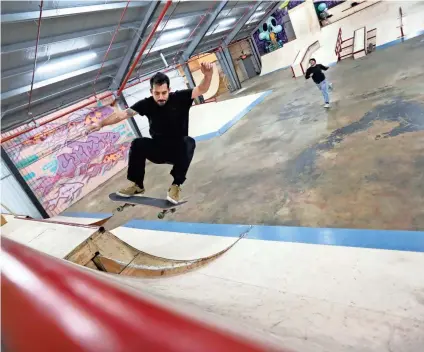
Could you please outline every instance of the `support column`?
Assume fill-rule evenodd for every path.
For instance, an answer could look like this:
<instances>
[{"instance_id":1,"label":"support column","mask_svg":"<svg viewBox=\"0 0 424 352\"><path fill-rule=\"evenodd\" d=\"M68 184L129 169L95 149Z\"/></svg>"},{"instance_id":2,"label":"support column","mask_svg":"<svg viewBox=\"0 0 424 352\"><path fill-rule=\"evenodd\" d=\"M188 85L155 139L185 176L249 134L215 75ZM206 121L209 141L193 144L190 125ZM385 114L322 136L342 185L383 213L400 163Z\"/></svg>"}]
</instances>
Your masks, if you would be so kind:
<instances>
[{"instance_id":1,"label":"support column","mask_svg":"<svg viewBox=\"0 0 424 352\"><path fill-rule=\"evenodd\" d=\"M228 47L222 47L223 53L224 56L228 64L229 69L234 78L235 83L236 85L236 89L241 89L241 84L238 77L237 73L235 69L231 55L229 50Z\"/></svg>"},{"instance_id":2,"label":"support column","mask_svg":"<svg viewBox=\"0 0 424 352\"><path fill-rule=\"evenodd\" d=\"M229 71L229 69L226 60L223 55L221 51L218 51L215 53L217 57L221 67L224 73L228 79L230 84L230 92L232 92L236 90L235 84L232 76Z\"/></svg>"},{"instance_id":3,"label":"support column","mask_svg":"<svg viewBox=\"0 0 424 352\"><path fill-rule=\"evenodd\" d=\"M135 133L136 135L136 137L142 137L141 131L140 130L133 116L132 118L127 119L128 122ZM128 104L123 94L118 98L118 106L123 110L127 110L125 109L129 108Z\"/></svg>"},{"instance_id":4,"label":"support column","mask_svg":"<svg viewBox=\"0 0 424 352\"><path fill-rule=\"evenodd\" d=\"M255 64L255 68L260 74L261 70L261 65L262 67L260 56L258 56L256 44L255 44L253 39L250 36L249 40L249 44L250 43L253 60L254 66Z\"/></svg>"},{"instance_id":5,"label":"support column","mask_svg":"<svg viewBox=\"0 0 424 352\"><path fill-rule=\"evenodd\" d=\"M33 191L26 182L25 180L3 147L1 147L1 156L6 165L9 169L12 174L20 185L42 217L45 219L50 217L40 201Z\"/></svg>"}]
</instances>

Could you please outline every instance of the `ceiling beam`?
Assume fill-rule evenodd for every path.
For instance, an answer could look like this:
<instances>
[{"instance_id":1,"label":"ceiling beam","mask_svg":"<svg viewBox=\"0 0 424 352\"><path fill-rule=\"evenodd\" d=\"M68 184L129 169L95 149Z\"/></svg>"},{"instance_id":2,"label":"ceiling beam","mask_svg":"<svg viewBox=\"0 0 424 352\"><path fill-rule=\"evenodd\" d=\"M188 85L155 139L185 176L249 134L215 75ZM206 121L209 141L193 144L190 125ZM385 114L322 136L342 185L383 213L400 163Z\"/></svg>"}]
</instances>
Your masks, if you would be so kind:
<instances>
[{"instance_id":1,"label":"ceiling beam","mask_svg":"<svg viewBox=\"0 0 424 352\"><path fill-rule=\"evenodd\" d=\"M187 61L195 50L198 45L214 22L226 5L228 1L220 1L217 7L208 17L205 23L198 29L195 37L191 40L189 45L183 53L181 58L185 61Z\"/></svg>"},{"instance_id":2,"label":"ceiling beam","mask_svg":"<svg viewBox=\"0 0 424 352\"><path fill-rule=\"evenodd\" d=\"M90 51L86 50L70 55L57 56L50 60L44 60L38 62L37 68L47 65L58 63L64 60L75 58L76 59L80 56L86 53L95 53L97 56L97 61L101 62L100 61L103 55L102 54L108 50L109 46L103 46ZM12 69L5 71L3 71L1 77L3 85L4 80L15 76L18 77L28 73L32 73L33 65L27 65ZM121 50L119 51L124 51L131 41L126 41L124 42L120 42L113 44L110 48L109 54L114 51ZM36 70L37 80L38 80L44 76L45 78L46 74L38 74Z\"/></svg>"},{"instance_id":3,"label":"ceiling beam","mask_svg":"<svg viewBox=\"0 0 424 352\"><path fill-rule=\"evenodd\" d=\"M98 70L102 64L100 63L81 69L77 70L58 76L35 83L33 88L34 90L68 79L93 71ZM22 87L5 92L0 95L2 100L11 98L24 93L28 92L30 89L30 85ZM122 61L122 58L118 58L104 62L103 68L110 67L108 66L116 65Z\"/></svg>"},{"instance_id":4,"label":"ceiling beam","mask_svg":"<svg viewBox=\"0 0 424 352\"><path fill-rule=\"evenodd\" d=\"M89 79L78 84L64 89L60 90L48 95L44 95L41 97L32 101L32 106L36 106L36 105L47 101L57 97L66 95L68 92L83 88L87 86L92 85L94 79ZM3 111L2 112L2 117L9 115L18 111L24 110L28 106L27 101L25 104L19 105L14 106L9 108L8 106L2 107ZM96 82L100 82L107 79L110 80L113 78L111 76L106 74L107 75L101 75Z\"/></svg>"},{"instance_id":5,"label":"ceiling beam","mask_svg":"<svg viewBox=\"0 0 424 352\"><path fill-rule=\"evenodd\" d=\"M259 22L251 32L251 35L253 35L259 28L262 24L263 20L269 16L277 10L280 6L282 2L283 1L278 1L280 2L276 2L276 4L264 14L264 15L259 21Z\"/></svg>"},{"instance_id":6,"label":"ceiling beam","mask_svg":"<svg viewBox=\"0 0 424 352\"><path fill-rule=\"evenodd\" d=\"M159 1L151 1L148 9L141 24L135 34L132 42L129 47L121 64L120 65L114 80L111 87L111 90L117 90L120 86L124 78L127 73L131 63L138 50L141 43L143 37L147 29L149 24L152 20L155 13L160 3Z\"/></svg>"},{"instance_id":7,"label":"ceiling beam","mask_svg":"<svg viewBox=\"0 0 424 352\"><path fill-rule=\"evenodd\" d=\"M228 34L224 40L225 47L226 45L227 47L230 43L239 32L241 29L252 16L255 12L262 2L258 0L253 6L237 23L233 30Z\"/></svg>"},{"instance_id":8,"label":"ceiling beam","mask_svg":"<svg viewBox=\"0 0 424 352\"><path fill-rule=\"evenodd\" d=\"M107 4L86 6L82 6L63 8L44 10L43 13L42 19L61 17L96 12L112 10L121 9L126 7L126 2L116 2ZM31 11L27 12L22 12L6 14L2 14L1 19L2 24L7 23L11 23L27 21L37 20L39 16L39 11ZM142 7L147 6L148 3L144 1L134 1L129 4L129 8L138 8Z\"/></svg>"},{"instance_id":9,"label":"ceiling beam","mask_svg":"<svg viewBox=\"0 0 424 352\"><path fill-rule=\"evenodd\" d=\"M73 32L62 35L40 38L38 46L45 46L61 42L70 41L77 39L81 39L85 37L89 37L103 34L108 33L112 33L116 28L116 26L109 26L107 27L102 27L94 29ZM23 50L27 50L35 47L35 40L23 42L7 45L2 45L1 50L2 54ZM120 25L119 31L134 29L134 30L139 27L141 22L137 21Z\"/></svg>"}]
</instances>

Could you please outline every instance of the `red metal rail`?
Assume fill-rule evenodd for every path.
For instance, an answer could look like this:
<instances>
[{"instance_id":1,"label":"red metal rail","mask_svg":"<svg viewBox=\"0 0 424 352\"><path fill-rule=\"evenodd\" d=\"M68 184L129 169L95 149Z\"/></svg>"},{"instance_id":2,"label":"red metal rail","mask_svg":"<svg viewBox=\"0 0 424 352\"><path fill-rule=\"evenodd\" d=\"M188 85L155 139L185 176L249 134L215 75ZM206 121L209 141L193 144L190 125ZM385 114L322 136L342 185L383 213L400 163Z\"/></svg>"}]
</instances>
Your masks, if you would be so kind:
<instances>
[{"instance_id":1,"label":"red metal rail","mask_svg":"<svg viewBox=\"0 0 424 352\"><path fill-rule=\"evenodd\" d=\"M1 312L2 324L2 343L6 350L16 352L39 351L101 351L126 352L139 351L206 352L210 351L229 352L277 351L273 347L255 342L248 338L242 337L182 315L160 305L142 296L137 296L74 265L48 256L3 237L0 245L2 249L1 276L2 308Z\"/></svg>"},{"instance_id":2,"label":"red metal rail","mask_svg":"<svg viewBox=\"0 0 424 352\"><path fill-rule=\"evenodd\" d=\"M127 10L129 6L131 0L128 0L126 6L122 12L117 26L112 37L109 45L107 51L106 51L102 61L101 65L93 82L93 89L94 97L97 98L97 94L95 88L95 86L100 75L102 69L111 49L111 47L113 43L118 32Z\"/></svg>"},{"instance_id":3,"label":"red metal rail","mask_svg":"<svg viewBox=\"0 0 424 352\"><path fill-rule=\"evenodd\" d=\"M215 4L215 2L214 1L208 9L207 12L203 15L202 16L199 21L195 28L194 28L186 39L179 47L174 56L172 60L175 66L176 64L176 57L183 47L185 47L197 29L208 16L212 11L213 8Z\"/></svg>"},{"instance_id":4,"label":"red metal rail","mask_svg":"<svg viewBox=\"0 0 424 352\"><path fill-rule=\"evenodd\" d=\"M171 6L172 2L171 0L167 1L158 18L151 31L148 37L141 47L140 51L137 56L130 68L122 83L120 88L118 90L116 96L118 98L122 92L126 84L129 79L146 48L155 33L157 28L165 15L168 9Z\"/></svg>"},{"instance_id":5,"label":"red metal rail","mask_svg":"<svg viewBox=\"0 0 424 352\"><path fill-rule=\"evenodd\" d=\"M342 31L340 27L339 29L336 42L335 53L337 57L337 61L340 61L341 59L341 54L340 56L342 49Z\"/></svg>"},{"instance_id":6,"label":"red metal rail","mask_svg":"<svg viewBox=\"0 0 424 352\"><path fill-rule=\"evenodd\" d=\"M36 68L37 57L38 51L38 47L40 35L41 23L42 14L43 6L43 0L41 0L41 2L39 6L40 8L39 17L38 21L37 34L35 50L34 60L32 76L29 94L28 106L27 111L28 109L28 114L30 114L30 109L32 98L32 94L34 81Z\"/></svg>"},{"instance_id":7,"label":"red metal rail","mask_svg":"<svg viewBox=\"0 0 424 352\"><path fill-rule=\"evenodd\" d=\"M97 102L97 100L101 100L113 95L113 92L109 92L99 98L93 100L95 101L90 101L83 104L68 110L63 111L54 117L38 124L34 127L31 127L27 129L1 139L0 143L2 144L10 140L30 131L39 126L41 126L53 121L68 114L90 105ZM118 91L117 98L120 95L139 60L144 51L154 34L169 7L170 7L173 1L167 1L167 2L148 37L144 43L136 59L132 65L124 81Z\"/></svg>"}]
</instances>

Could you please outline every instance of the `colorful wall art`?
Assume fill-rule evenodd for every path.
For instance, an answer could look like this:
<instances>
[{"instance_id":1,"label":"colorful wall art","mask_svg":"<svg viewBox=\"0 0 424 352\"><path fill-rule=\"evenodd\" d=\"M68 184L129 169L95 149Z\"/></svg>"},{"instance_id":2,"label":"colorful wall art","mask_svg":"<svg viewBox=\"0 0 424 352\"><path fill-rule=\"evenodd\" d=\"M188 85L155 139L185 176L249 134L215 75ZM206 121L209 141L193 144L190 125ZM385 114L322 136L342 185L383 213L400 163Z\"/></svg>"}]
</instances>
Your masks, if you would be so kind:
<instances>
[{"instance_id":1,"label":"colorful wall art","mask_svg":"<svg viewBox=\"0 0 424 352\"><path fill-rule=\"evenodd\" d=\"M111 114L115 109L110 106L96 106L88 108L84 108L27 132L3 144L6 151L27 183L50 216L57 215L120 171L126 167L130 144L135 135L127 122L107 127L97 132L85 135L86 126L96 121L102 120Z\"/></svg>"}]
</instances>

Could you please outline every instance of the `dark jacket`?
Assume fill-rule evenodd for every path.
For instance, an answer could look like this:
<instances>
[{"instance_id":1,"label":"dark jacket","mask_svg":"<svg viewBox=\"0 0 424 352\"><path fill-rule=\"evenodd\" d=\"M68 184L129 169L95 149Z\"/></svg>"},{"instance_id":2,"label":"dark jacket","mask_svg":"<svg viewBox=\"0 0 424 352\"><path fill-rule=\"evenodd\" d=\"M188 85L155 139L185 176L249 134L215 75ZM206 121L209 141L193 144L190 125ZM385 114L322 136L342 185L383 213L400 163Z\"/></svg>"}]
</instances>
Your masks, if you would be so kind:
<instances>
[{"instance_id":1,"label":"dark jacket","mask_svg":"<svg viewBox=\"0 0 424 352\"><path fill-rule=\"evenodd\" d=\"M315 83L318 84L325 80L326 78L322 70L326 71L329 68L325 66L320 64L316 64L315 66L312 66L307 69L305 76L306 79L309 79L312 74L312 78Z\"/></svg>"}]
</instances>

